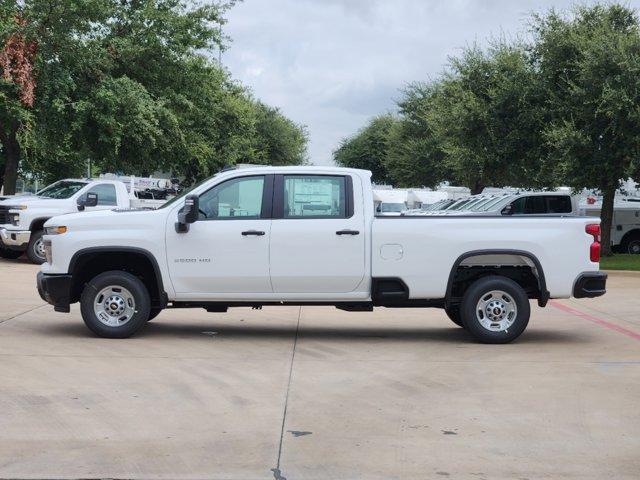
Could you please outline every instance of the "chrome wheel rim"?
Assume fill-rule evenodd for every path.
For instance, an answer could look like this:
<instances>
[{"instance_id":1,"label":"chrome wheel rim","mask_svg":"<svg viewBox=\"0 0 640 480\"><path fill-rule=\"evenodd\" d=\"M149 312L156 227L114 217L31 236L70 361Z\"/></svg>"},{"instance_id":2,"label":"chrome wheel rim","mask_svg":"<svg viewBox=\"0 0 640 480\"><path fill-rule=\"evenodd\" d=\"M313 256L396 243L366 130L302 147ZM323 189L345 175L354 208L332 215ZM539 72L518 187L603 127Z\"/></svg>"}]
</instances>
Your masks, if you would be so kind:
<instances>
[{"instance_id":1,"label":"chrome wheel rim","mask_svg":"<svg viewBox=\"0 0 640 480\"><path fill-rule=\"evenodd\" d=\"M44 243L42 237L38 239L37 239L35 243L34 244L34 251L36 255L37 256L42 259L46 259Z\"/></svg>"},{"instance_id":2,"label":"chrome wheel rim","mask_svg":"<svg viewBox=\"0 0 640 480\"><path fill-rule=\"evenodd\" d=\"M487 330L494 332L507 331L513 324L517 316L517 307L514 298L509 294L500 290L494 290L484 294L477 303L476 312L476 317L479 323Z\"/></svg>"},{"instance_id":3,"label":"chrome wheel rim","mask_svg":"<svg viewBox=\"0 0 640 480\"><path fill-rule=\"evenodd\" d=\"M111 285L101 289L94 298L94 312L98 320L103 324L110 327L119 327L129 322L135 313L135 300L132 294L125 288L115 285Z\"/></svg>"}]
</instances>

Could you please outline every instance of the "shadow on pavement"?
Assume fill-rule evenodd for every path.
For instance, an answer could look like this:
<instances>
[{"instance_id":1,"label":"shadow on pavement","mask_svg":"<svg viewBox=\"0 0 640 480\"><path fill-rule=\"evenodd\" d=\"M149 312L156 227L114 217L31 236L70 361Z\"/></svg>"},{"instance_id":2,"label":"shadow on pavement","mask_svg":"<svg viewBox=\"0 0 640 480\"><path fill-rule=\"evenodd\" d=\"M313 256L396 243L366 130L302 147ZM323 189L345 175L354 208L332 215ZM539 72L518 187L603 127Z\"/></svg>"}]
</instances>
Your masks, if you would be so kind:
<instances>
[{"instance_id":1,"label":"shadow on pavement","mask_svg":"<svg viewBox=\"0 0 640 480\"><path fill-rule=\"evenodd\" d=\"M407 342L425 341L457 344L473 342L470 336L461 328L426 326L422 328L354 328L346 326L336 327L312 327L302 326L299 332L299 337L305 339L328 340L345 340L365 342L378 341ZM267 341L275 339L292 339L296 333L296 326L285 327L281 326L224 325L204 322L195 324L178 321L174 323L160 322L151 322L132 338L138 339L177 338L202 338L206 336L228 339L263 339ZM524 333L515 343L532 343L583 344L592 341L578 332L566 332L547 330L531 330ZM66 322L63 324L49 323L39 332L51 336L95 337L82 323L72 324Z\"/></svg>"}]
</instances>

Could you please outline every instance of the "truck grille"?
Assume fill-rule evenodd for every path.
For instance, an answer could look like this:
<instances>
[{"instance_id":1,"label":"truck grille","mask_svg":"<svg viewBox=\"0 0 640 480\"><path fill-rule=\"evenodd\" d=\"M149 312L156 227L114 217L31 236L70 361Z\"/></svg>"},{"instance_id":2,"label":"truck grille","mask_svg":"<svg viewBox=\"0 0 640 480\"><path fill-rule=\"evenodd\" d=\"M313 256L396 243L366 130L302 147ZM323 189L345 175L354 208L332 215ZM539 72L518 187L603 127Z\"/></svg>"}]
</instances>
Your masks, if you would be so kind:
<instances>
[{"instance_id":1,"label":"truck grille","mask_svg":"<svg viewBox=\"0 0 640 480\"><path fill-rule=\"evenodd\" d=\"M0 206L0 225L6 224L10 223L9 218L9 216L8 207L2 206Z\"/></svg>"}]
</instances>

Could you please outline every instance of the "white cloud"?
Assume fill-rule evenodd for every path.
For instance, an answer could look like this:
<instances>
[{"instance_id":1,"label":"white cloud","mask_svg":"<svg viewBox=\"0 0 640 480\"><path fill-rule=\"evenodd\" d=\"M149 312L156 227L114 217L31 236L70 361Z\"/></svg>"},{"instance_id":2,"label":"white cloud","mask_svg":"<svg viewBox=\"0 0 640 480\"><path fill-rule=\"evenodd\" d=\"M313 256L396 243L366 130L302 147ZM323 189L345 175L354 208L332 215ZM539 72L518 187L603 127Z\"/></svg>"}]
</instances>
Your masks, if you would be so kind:
<instances>
[{"instance_id":1,"label":"white cloud","mask_svg":"<svg viewBox=\"0 0 640 480\"><path fill-rule=\"evenodd\" d=\"M234 76L251 88L257 97L269 104L280 107L284 113L297 122L308 126L311 139L310 148L311 162L318 164L331 164L331 152L345 136L351 135L372 116L395 108L395 101L400 95L399 90L409 82L432 78L442 71L449 56L457 54L463 46L477 41L484 44L489 36L515 35L526 28L525 22L530 12L546 10L551 7L566 9L572 4L572 0L483 0L246 0L231 10L226 28L233 41L222 59Z\"/></svg>"}]
</instances>

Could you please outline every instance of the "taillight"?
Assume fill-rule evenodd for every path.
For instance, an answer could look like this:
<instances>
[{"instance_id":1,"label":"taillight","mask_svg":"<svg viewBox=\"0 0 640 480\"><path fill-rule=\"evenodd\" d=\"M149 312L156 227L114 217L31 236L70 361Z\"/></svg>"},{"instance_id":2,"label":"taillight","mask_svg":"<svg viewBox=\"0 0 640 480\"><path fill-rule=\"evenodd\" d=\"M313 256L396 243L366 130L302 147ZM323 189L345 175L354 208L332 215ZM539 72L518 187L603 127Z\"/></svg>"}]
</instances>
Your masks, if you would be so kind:
<instances>
[{"instance_id":1,"label":"taillight","mask_svg":"<svg viewBox=\"0 0 640 480\"><path fill-rule=\"evenodd\" d=\"M588 224L585 228L586 233L593 236L593 242L590 246L590 260L593 262L600 262L600 247L601 233L601 229L599 224Z\"/></svg>"},{"instance_id":2,"label":"taillight","mask_svg":"<svg viewBox=\"0 0 640 480\"><path fill-rule=\"evenodd\" d=\"M585 226L585 232L591 235L594 236L595 241L600 242L600 238L601 232L600 224L590 224Z\"/></svg>"}]
</instances>

